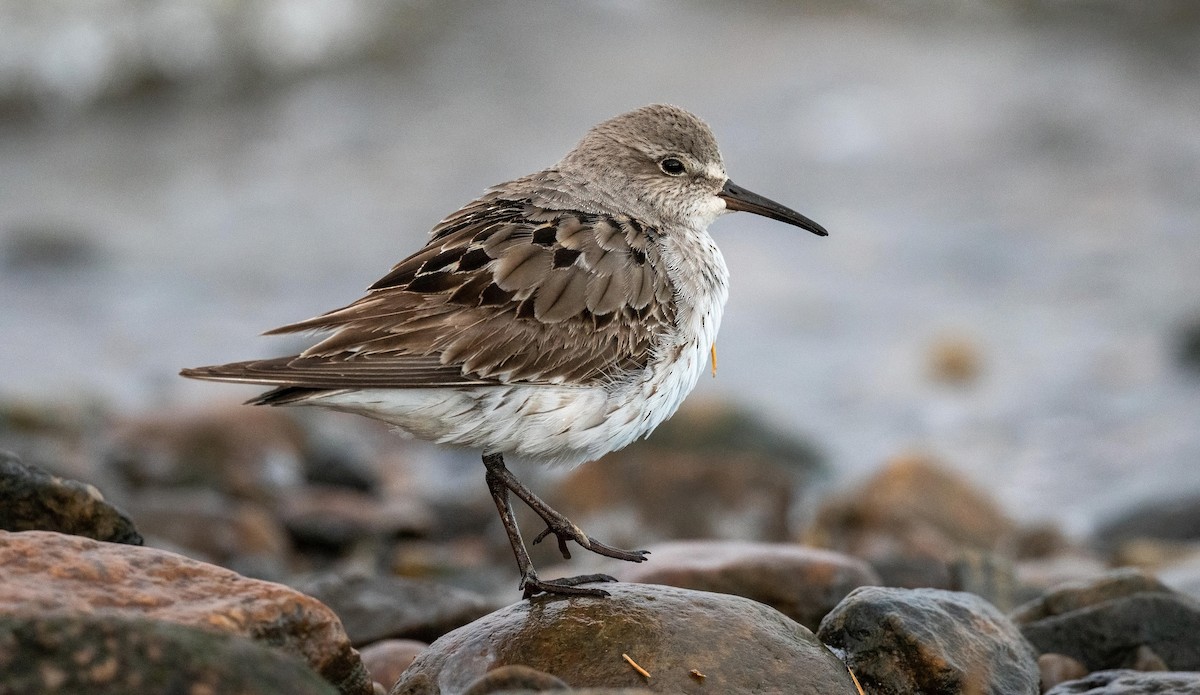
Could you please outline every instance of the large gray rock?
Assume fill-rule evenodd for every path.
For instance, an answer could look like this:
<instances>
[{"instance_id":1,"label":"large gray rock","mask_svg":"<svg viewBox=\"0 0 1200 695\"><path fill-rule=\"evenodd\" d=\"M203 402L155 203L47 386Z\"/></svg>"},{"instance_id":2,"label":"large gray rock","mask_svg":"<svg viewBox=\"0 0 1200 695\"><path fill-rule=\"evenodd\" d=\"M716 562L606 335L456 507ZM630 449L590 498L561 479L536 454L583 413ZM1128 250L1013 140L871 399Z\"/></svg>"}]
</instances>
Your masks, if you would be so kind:
<instances>
[{"instance_id":1,"label":"large gray rock","mask_svg":"<svg viewBox=\"0 0 1200 695\"><path fill-rule=\"evenodd\" d=\"M765 605L739 597L660 586L616 583L603 585L610 598L540 597L508 606L440 638L415 660L392 690L392 695L459 695L490 670L507 665L523 665L551 675L576 688L642 688L653 692L745 694L754 693L788 693L796 695L854 695L857 691L845 666L807 629ZM651 675L644 677L625 659L626 655Z\"/></svg>"},{"instance_id":2,"label":"large gray rock","mask_svg":"<svg viewBox=\"0 0 1200 695\"><path fill-rule=\"evenodd\" d=\"M990 604L973 594L933 589L911 589L868 587L856 589L822 621L817 637L844 656L866 692L876 695L957 695L962 692L977 695L1037 695L1039 691L1039 671L1034 650L1013 623Z\"/></svg>"}]
</instances>

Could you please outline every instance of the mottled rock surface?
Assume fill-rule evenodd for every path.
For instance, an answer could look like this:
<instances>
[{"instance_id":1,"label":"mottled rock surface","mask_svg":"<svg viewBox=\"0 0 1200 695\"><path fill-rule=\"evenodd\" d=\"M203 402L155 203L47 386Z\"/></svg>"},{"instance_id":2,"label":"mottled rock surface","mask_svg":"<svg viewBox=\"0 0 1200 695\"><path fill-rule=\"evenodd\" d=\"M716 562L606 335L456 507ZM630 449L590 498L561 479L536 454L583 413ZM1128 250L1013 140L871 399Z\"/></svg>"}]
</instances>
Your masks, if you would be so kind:
<instances>
[{"instance_id":1,"label":"mottled rock surface","mask_svg":"<svg viewBox=\"0 0 1200 695\"><path fill-rule=\"evenodd\" d=\"M407 670L391 695L443 695L460 692L493 668L508 665L524 665L552 675L574 687L641 688L654 692L687 693L792 693L796 695L853 695L857 692L844 665L804 627L764 605L744 598L661 586L617 583L603 585L612 595L605 599L542 597L513 604L450 633L433 643ZM639 674L624 655L649 672L649 678Z\"/></svg>"},{"instance_id":2,"label":"mottled rock surface","mask_svg":"<svg viewBox=\"0 0 1200 695\"><path fill-rule=\"evenodd\" d=\"M7 531L43 530L76 535L103 541L141 545L143 540L133 523L126 515L105 501L103 496L94 486L54 476L36 466L24 463L12 453L0 451L0 529Z\"/></svg>"},{"instance_id":3,"label":"mottled rock surface","mask_svg":"<svg viewBox=\"0 0 1200 695\"><path fill-rule=\"evenodd\" d=\"M18 617L103 613L187 625L247 637L304 660L313 670L347 694L371 693L370 680L335 614L316 600L282 585L245 578L233 572L161 550L100 542L75 536L36 531L18 533L0 532L0 614Z\"/></svg>"},{"instance_id":4,"label":"mottled rock surface","mask_svg":"<svg viewBox=\"0 0 1200 695\"><path fill-rule=\"evenodd\" d=\"M909 589L866 587L855 590L823 620L817 637L842 655L865 691L874 695L947 694L969 693L981 695L1036 695L1039 691L1039 673L1035 651L1021 635L1016 626L990 604L973 594L932 589Z\"/></svg>"},{"instance_id":5,"label":"mottled rock surface","mask_svg":"<svg viewBox=\"0 0 1200 695\"><path fill-rule=\"evenodd\" d=\"M338 691L297 658L242 637L179 624L105 614L54 614L42 615L0 615L0 695L87 693L91 695L124 695L142 693L235 693L239 695L335 695Z\"/></svg>"},{"instance_id":6,"label":"mottled rock surface","mask_svg":"<svg viewBox=\"0 0 1200 695\"><path fill-rule=\"evenodd\" d=\"M742 596L768 605L814 631L824 616L853 589L860 586L881 584L878 574L864 561L831 551L796 545L734 541L681 541L651 546L651 562L636 564L625 563L614 569L614 576L623 581L665 585Z\"/></svg>"}]
</instances>

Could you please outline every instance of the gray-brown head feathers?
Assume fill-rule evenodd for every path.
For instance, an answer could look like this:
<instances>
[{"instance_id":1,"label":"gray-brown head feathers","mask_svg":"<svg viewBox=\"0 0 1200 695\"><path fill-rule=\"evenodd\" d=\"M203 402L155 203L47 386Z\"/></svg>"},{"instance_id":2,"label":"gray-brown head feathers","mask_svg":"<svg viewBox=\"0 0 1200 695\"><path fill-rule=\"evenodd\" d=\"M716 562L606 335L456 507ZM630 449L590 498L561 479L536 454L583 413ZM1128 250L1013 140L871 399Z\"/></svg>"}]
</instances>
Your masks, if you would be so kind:
<instances>
[{"instance_id":1,"label":"gray-brown head feathers","mask_svg":"<svg viewBox=\"0 0 1200 695\"><path fill-rule=\"evenodd\" d=\"M590 200L610 211L620 211L656 226L682 224L694 228L703 228L724 211L724 206L716 197L727 178L717 142L709 127L698 117L676 106L655 104L624 113L594 126L558 164L534 177L551 189L569 188L574 200Z\"/></svg>"}]
</instances>

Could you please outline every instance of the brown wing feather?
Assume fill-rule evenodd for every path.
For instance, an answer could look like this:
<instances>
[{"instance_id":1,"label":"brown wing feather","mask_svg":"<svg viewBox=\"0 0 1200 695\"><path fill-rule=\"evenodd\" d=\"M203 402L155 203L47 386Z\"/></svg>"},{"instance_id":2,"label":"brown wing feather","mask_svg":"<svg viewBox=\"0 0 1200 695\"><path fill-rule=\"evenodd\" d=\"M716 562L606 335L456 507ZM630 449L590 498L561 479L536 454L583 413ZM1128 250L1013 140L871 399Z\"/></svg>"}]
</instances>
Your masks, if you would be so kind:
<instances>
[{"instance_id":1,"label":"brown wing feather","mask_svg":"<svg viewBox=\"0 0 1200 695\"><path fill-rule=\"evenodd\" d=\"M357 302L327 314L269 331L273 334L311 330L332 331L330 335L297 357L188 370L194 377L320 388L441 386L522 382L532 383L595 382L644 367L675 318L674 295L650 238L654 231L629 218L540 208L527 201L500 199L493 194L475 201L436 226L429 245L398 264Z\"/></svg>"}]
</instances>

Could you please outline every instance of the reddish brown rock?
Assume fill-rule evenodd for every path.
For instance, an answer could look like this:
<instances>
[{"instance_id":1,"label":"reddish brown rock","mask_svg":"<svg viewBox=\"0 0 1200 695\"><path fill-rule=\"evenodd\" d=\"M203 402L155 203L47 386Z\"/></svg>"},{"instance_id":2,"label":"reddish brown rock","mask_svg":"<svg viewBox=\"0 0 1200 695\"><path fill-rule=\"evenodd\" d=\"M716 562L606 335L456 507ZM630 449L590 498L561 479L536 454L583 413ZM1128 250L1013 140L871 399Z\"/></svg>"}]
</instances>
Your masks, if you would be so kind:
<instances>
[{"instance_id":1,"label":"reddish brown rock","mask_svg":"<svg viewBox=\"0 0 1200 695\"><path fill-rule=\"evenodd\" d=\"M500 666L523 665L551 675L576 688L643 688L652 692L744 694L755 693L790 693L794 695L855 695L857 691L844 665L807 629L765 605L741 597L653 585L616 583L603 586L612 595L606 598L542 596L508 606L440 638L416 659L393 689L391 695L440 695L460 692L488 672ZM637 666L649 673L649 679L638 671Z\"/></svg>"},{"instance_id":2,"label":"reddish brown rock","mask_svg":"<svg viewBox=\"0 0 1200 695\"><path fill-rule=\"evenodd\" d=\"M852 590L860 586L880 584L880 578L865 561L831 551L796 545L731 541L680 541L652 546L650 561L636 565L628 563L613 568L618 578L625 581L663 585L742 596L766 604L811 629L816 629L822 617Z\"/></svg>"},{"instance_id":3,"label":"reddish brown rock","mask_svg":"<svg viewBox=\"0 0 1200 695\"><path fill-rule=\"evenodd\" d=\"M55 533L31 531L19 533L0 532L0 613L15 616L88 614L100 611L126 617L176 623L247 637L302 658L310 667L346 694L370 694L371 684L336 615L315 599L278 584L245 578L231 571L161 550L100 542Z\"/></svg>"}]
</instances>

